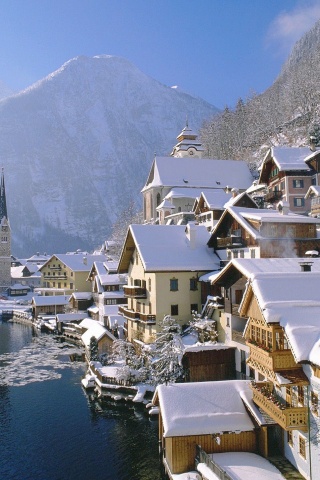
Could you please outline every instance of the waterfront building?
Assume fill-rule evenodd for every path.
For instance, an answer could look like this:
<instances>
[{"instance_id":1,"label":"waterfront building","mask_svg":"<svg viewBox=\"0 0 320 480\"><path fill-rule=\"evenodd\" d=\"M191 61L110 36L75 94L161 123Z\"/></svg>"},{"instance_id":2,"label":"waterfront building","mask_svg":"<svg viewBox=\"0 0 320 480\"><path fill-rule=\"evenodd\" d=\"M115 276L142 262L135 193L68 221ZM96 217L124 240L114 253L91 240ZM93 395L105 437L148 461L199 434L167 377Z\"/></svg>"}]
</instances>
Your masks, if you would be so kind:
<instances>
[{"instance_id":1,"label":"waterfront building","mask_svg":"<svg viewBox=\"0 0 320 480\"><path fill-rule=\"evenodd\" d=\"M320 327L320 305L319 294L320 272L313 270L313 261L305 262L301 265L302 271L294 273L281 271L269 273L261 272L251 275L239 309L240 315L248 319L245 331L246 342L250 350L247 362L254 373L255 381L252 385L253 401L275 424L271 432L267 426L264 432L266 449L271 441L277 441L279 453L285 455L307 480L315 477L320 468L319 447L319 435L320 431L319 416L320 375L319 347Z\"/></svg>"},{"instance_id":2,"label":"waterfront building","mask_svg":"<svg viewBox=\"0 0 320 480\"><path fill-rule=\"evenodd\" d=\"M59 254L52 255L49 260L44 263L40 268L41 276L41 286L40 291L47 295L55 295L56 293L65 294L71 294L76 291L81 292L91 292L91 283L87 280L90 271L94 262L107 260L105 256L101 254L95 255L91 255L84 252L75 253Z\"/></svg>"}]
</instances>

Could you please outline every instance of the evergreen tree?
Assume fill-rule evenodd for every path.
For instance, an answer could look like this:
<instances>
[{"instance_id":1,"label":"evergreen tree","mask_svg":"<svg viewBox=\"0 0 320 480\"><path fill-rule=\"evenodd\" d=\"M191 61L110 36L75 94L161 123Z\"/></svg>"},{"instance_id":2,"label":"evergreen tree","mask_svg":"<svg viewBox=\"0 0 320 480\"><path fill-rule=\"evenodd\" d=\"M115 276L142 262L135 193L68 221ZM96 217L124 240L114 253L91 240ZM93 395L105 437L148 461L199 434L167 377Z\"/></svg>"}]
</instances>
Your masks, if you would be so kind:
<instances>
[{"instance_id":1,"label":"evergreen tree","mask_svg":"<svg viewBox=\"0 0 320 480\"><path fill-rule=\"evenodd\" d=\"M93 335L90 339L89 354L90 352L90 361L99 361L98 344L97 340Z\"/></svg>"},{"instance_id":2,"label":"evergreen tree","mask_svg":"<svg viewBox=\"0 0 320 480\"><path fill-rule=\"evenodd\" d=\"M166 315L161 324L161 331L157 334L152 355L153 357L150 368L151 368L151 377L152 383L156 385L166 383L174 383L184 377L184 371L181 362L183 351L183 347L181 339L181 327L174 318L169 315Z\"/></svg>"}]
</instances>

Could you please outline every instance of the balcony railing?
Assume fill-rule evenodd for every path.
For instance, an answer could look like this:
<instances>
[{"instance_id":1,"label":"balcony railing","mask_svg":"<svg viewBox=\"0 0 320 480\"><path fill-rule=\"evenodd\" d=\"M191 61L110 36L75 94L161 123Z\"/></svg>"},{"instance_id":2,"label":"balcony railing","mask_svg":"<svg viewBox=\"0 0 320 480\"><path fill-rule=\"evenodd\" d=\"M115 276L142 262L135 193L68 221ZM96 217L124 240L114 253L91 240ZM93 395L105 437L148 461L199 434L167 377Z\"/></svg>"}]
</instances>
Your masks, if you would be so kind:
<instances>
[{"instance_id":1,"label":"balcony railing","mask_svg":"<svg viewBox=\"0 0 320 480\"><path fill-rule=\"evenodd\" d=\"M245 247L245 240L240 236L236 236L233 235L222 238L222 237L217 238L217 248L225 248L227 247L232 248L241 247Z\"/></svg>"},{"instance_id":2,"label":"balcony railing","mask_svg":"<svg viewBox=\"0 0 320 480\"><path fill-rule=\"evenodd\" d=\"M53 280L51 281L58 280L63 280L67 279L67 278L66 274L56 273L58 274L52 275L45 275L42 277L46 280Z\"/></svg>"},{"instance_id":3,"label":"balcony railing","mask_svg":"<svg viewBox=\"0 0 320 480\"><path fill-rule=\"evenodd\" d=\"M298 430L307 431L308 417L307 407L303 406L298 406L292 407L283 399L272 392L273 385L270 383L257 383L253 382L251 386L253 394L253 401L278 424L287 431L292 430Z\"/></svg>"},{"instance_id":4,"label":"balcony railing","mask_svg":"<svg viewBox=\"0 0 320 480\"><path fill-rule=\"evenodd\" d=\"M119 307L119 313L121 313L125 318L136 321L140 321L145 322L149 324L152 324L156 323L156 315L146 314L129 309L125 307Z\"/></svg>"},{"instance_id":5,"label":"balcony railing","mask_svg":"<svg viewBox=\"0 0 320 480\"><path fill-rule=\"evenodd\" d=\"M204 463L216 476L218 478L221 480L233 480L233 477L230 477L209 455L198 445L196 445L196 460L195 458L196 468L199 463Z\"/></svg>"},{"instance_id":6,"label":"balcony railing","mask_svg":"<svg viewBox=\"0 0 320 480\"><path fill-rule=\"evenodd\" d=\"M134 286L125 286L123 287L124 291L124 295L125 297L134 298L146 298L147 294L146 292L146 288L142 287Z\"/></svg>"},{"instance_id":7,"label":"balcony railing","mask_svg":"<svg viewBox=\"0 0 320 480\"><path fill-rule=\"evenodd\" d=\"M250 348L250 355L248 363L250 364L251 359L254 363L256 362L269 369L275 371L279 371L288 369L293 368L297 368L297 365L291 352L291 350L283 350L269 351L265 350L261 347L253 344L249 340L248 344Z\"/></svg>"},{"instance_id":8,"label":"balcony railing","mask_svg":"<svg viewBox=\"0 0 320 480\"><path fill-rule=\"evenodd\" d=\"M265 196L265 200L266 202L270 202L274 201L279 200L283 197L283 195L282 191L279 191L269 190L267 194Z\"/></svg>"}]
</instances>

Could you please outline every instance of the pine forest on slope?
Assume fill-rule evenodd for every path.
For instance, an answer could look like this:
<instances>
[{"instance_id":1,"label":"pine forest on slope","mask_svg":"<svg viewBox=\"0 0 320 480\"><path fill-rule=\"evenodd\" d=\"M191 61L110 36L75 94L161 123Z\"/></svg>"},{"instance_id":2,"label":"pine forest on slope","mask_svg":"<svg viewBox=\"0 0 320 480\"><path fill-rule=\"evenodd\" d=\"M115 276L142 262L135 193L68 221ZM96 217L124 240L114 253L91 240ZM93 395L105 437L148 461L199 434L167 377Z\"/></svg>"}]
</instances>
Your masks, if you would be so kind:
<instances>
[{"instance_id":1,"label":"pine forest on slope","mask_svg":"<svg viewBox=\"0 0 320 480\"><path fill-rule=\"evenodd\" d=\"M305 34L295 45L280 74L271 87L260 95L253 95L245 101L240 98L234 110L227 108L216 118L207 122L201 130L201 137L206 150L206 155L211 157L222 158L244 159L252 163L254 167L259 165L267 148L276 145L301 146L308 145L310 133L319 137L320 131L320 86L319 82L320 74L320 19L310 31Z\"/></svg>"}]
</instances>

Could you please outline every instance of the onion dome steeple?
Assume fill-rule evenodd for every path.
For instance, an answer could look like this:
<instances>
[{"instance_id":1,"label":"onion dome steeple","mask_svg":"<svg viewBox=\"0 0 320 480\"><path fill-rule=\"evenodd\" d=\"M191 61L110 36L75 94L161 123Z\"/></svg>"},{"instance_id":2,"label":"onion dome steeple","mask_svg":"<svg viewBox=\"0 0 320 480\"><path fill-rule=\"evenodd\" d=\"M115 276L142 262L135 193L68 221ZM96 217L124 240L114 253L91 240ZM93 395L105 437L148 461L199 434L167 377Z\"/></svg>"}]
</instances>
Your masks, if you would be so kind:
<instances>
[{"instance_id":1,"label":"onion dome steeple","mask_svg":"<svg viewBox=\"0 0 320 480\"><path fill-rule=\"evenodd\" d=\"M201 158L204 150L201 143L197 139L198 135L190 128L188 124L188 119L186 125L181 132L177 137L178 143L174 147L172 153L171 151L171 156L178 157L192 157Z\"/></svg>"}]
</instances>

